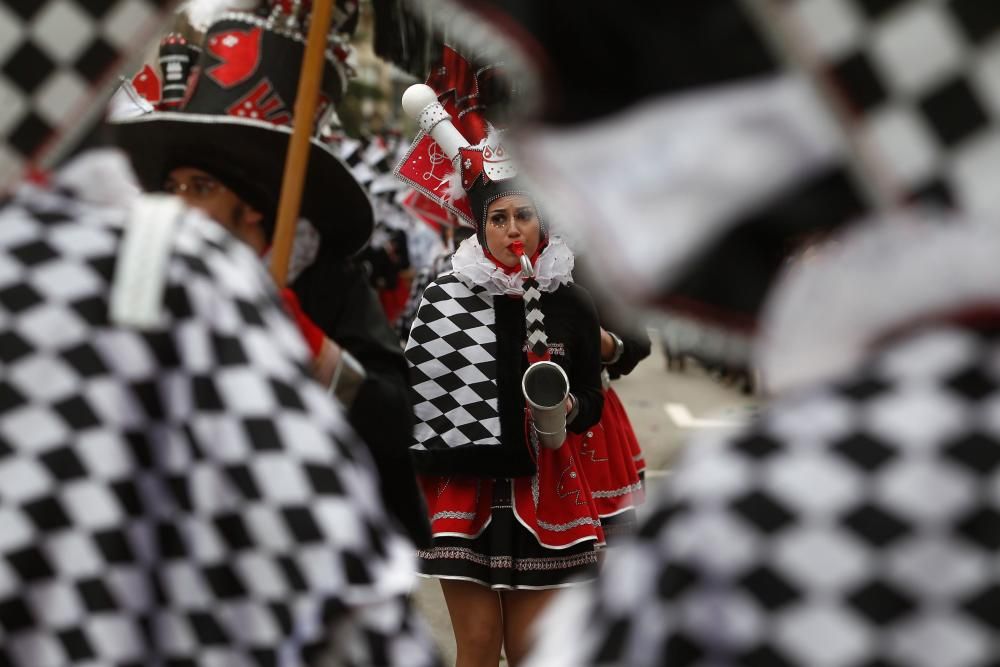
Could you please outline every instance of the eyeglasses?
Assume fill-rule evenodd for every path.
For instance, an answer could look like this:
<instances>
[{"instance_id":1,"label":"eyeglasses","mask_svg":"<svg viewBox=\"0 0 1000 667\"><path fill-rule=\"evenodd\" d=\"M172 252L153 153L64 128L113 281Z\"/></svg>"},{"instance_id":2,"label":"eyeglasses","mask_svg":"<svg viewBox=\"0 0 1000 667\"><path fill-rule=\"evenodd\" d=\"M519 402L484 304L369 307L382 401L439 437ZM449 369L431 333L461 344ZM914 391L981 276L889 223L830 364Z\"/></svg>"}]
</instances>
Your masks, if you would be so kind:
<instances>
[{"instance_id":1,"label":"eyeglasses","mask_svg":"<svg viewBox=\"0 0 1000 667\"><path fill-rule=\"evenodd\" d=\"M225 186L215 179L208 176L196 175L190 178L188 182L180 182L168 177L162 189L169 194L182 195L186 195L196 199L205 198L213 195Z\"/></svg>"}]
</instances>

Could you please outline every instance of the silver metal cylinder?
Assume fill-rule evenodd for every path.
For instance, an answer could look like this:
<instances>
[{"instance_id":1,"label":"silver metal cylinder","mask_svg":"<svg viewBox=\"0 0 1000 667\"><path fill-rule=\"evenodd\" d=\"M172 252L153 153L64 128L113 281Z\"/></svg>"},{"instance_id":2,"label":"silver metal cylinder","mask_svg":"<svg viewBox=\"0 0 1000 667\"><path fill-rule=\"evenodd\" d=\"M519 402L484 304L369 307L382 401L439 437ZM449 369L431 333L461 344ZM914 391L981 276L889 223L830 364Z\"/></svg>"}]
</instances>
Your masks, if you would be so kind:
<instances>
[{"instance_id":1,"label":"silver metal cylinder","mask_svg":"<svg viewBox=\"0 0 1000 667\"><path fill-rule=\"evenodd\" d=\"M540 445L552 449L558 449L566 439L566 417L565 402L569 393L569 381L565 372L559 365L549 361L540 361L531 364L524 374L522 380L522 391L530 411L532 424Z\"/></svg>"}]
</instances>

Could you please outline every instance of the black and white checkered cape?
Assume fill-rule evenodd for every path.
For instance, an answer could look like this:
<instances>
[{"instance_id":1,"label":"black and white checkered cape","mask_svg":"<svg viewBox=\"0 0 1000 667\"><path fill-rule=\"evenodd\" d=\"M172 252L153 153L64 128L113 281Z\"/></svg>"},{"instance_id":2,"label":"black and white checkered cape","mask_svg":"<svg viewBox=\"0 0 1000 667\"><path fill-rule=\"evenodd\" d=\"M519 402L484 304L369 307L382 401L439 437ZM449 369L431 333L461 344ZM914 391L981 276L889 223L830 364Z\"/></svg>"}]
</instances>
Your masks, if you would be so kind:
<instances>
[{"instance_id":1,"label":"black and white checkered cape","mask_svg":"<svg viewBox=\"0 0 1000 667\"><path fill-rule=\"evenodd\" d=\"M900 341L871 360L866 372L844 382L824 386L774 404L751 429L739 433L696 440L633 544L610 556L595 591L572 592L552 608L533 667L695 665L967 667L998 664L1000 652L1000 570L996 556L1000 543L1000 366L1000 342L957 328L942 328Z\"/></svg>"},{"instance_id":2,"label":"black and white checkered cape","mask_svg":"<svg viewBox=\"0 0 1000 667\"><path fill-rule=\"evenodd\" d=\"M1000 192L993 177L1000 167L1000 50L996 44L1000 31L1000 3L975 0L791 0L780 4L788 20L773 22L794 29L792 37L807 53L808 67L830 82L852 118L852 130L871 162L883 187L899 197L931 198L974 212L1000 211Z\"/></svg>"},{"instance_id":3,"label":"black and white checkered cape","mask_svg":"<svg viewBox=\"0 0 1000 667\"><path fill-rule=\"evenodd\" d=\"M404 600L413 580L411 547L387 525L367 455L323 390L308 379L307 353L254 255L200 215L180 220L167 272L164 326L141 332L108 324L108 294L126 214L122 207L89 204L59 184L50 190L24 185L0 210L0 664L36 667L63 665L305 665L326 657L345 665L438 665L427 637Z\"/></svg>"},{"instance_id":4,"label":"black and white checkered cape","mask_svg":"<svg viewBox=\"0 0 1000 667\"><path fill-rule=\"evenodd\" d=\"M127 66L128 59L158 40L164 23L171 18L170 8L179 3L175 0L4 0L0 5L0 118L0 184L12 181L29 162L40 160L43 148L49 157L56 156L64 143L74 144L74 132L88 129L87 119L99 122L101 87L117 84L118 69Z\"/></svg>"},{"instance_id":5,"label":"black and white checkered cape","mask_svg":"<svg viewBox=\"0 0 1000 667\"><path fill-rule=\"evenodd\" d=\"M411 372L412 395L417 423L414 429L414 450L426 450L470 446L499 446L501 433L498 403L496 361L497 351L493 297L480 286L468 286L453 273L449 271L431 283L425 291L412 326L405 353Z\"/></svg>"}]
</instances>

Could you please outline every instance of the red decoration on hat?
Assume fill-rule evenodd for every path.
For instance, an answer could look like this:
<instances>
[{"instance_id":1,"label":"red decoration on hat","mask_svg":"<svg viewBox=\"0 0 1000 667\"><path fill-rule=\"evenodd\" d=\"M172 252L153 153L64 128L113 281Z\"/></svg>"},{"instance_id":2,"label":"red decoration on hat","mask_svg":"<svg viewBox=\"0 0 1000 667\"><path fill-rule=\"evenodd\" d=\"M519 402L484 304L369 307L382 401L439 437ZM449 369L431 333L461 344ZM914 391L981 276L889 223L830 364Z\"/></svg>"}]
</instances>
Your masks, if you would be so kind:
<instances>
[{"instance_id":1,"label":"red decoration on hat","mask_svg":"<svg viewBox=\"0 0 1000 667\"><path fill-rule=\"evenodd\" d=\"M480 77L489 82L488 72L496 72L492 67L474 70L472 65L452 49L446 46L439 61L426 80L444 111L449 116L450 126L458 132L443 130L448 151L458 151L453 163L431 135L437 131L430 125L422 129L407 155L396 168L396 176L472 225L475 220L466 192L472 190L480 179L484 182L507 180L517 175L513 162L507 159L506 152L495 136L487 143L492 128L484 115L485 107L480 98ZM409 98L411 103L424 104L424 91ZM453 146L456 133L465 145ZM419 121L431 122L439 110ZM408 104L404 95L404 108Z\"/></svg>"},{"instance_id":2,"label":"red decoration on hat","mask_svg":"<svg viewBox=\"0 0 1000 667\"><path fill-rule=\"evenodd\" d=\"M206 74L220 85L227 88L234 86L250 78L258 68L260 62L262 29L257 27L249 30L231 30L213 35L207 42L207 48L211 54L222 61L222 63L208 68Z\"/></svg>"},{"instance_id":3,"label":"red decoration on hat","mask_svg":"<svg viewBox=\"0 0 1000 667\"><path fill-rule=\"evenodd\" d=\"M467 190L471 188L476 181L483 173L483 163L487 156L486 153L489 148L488 146L482 149L472 148L461 148L459 154L459 159L462 178L462 187Z\"/></svg>"},{"instance_id":4,"label":"red decoration on hat","mask_svg":"<svg viewBox=\"0 0 1000 667\"><path fill-rule=\"evenodd\" d=\"M470 96L458 103L458 113L455 121L458 128L471 144L476 145L488 137L489 125L482 113L485 108L479 101L478 96Z\"/></svg>"},{"instance_id":5,"label":"red decoration on hat","mask_svg":"<svg viewBox=\"0 0 1000 667\"><path fill-rule=\"evenodd\" d=\"M284 102L274 90L270 80L264 79L249 93L233 104L226 108L226 113L235 116L268 121L278 125L291 125L292 118Z\"/></svg>"},{"instance_id":6,"label":"red decoration on hat","mask_svg":"<svg viewBox=\"0 0 1000 667\"><path fill-rule=\"evenodd\" d=\"M161 86L159 78L151 65L147 64L143 69L134 76L131 82L136 92L150 103L154 105L160 101L161 97Z\"/></svg>"},{"instance_id":7,"label":"red decoration on hat","mask_svg":"<svg viewBox=\"0 0 1000 667\"><path fill-rule=\"evenodd\" d=\"M397 168L397 173L400 178L416 187L425 195L434 199L464 218L470 220L474 218L467 198L463 197L456 199L449 196L449 180L454 171L454 166L431 136L425 134L416 144Z\"/></svg>"}]
</instances>

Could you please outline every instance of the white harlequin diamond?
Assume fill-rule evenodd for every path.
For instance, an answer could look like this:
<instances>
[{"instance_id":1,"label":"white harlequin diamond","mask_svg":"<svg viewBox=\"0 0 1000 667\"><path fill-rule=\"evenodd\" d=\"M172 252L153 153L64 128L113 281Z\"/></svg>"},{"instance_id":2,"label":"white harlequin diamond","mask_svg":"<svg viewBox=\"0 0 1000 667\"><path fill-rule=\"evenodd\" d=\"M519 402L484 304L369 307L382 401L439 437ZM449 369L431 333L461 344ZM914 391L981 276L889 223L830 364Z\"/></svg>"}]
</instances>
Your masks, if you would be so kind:
<instances>
[{"instance_id":1,"label":"white harlequin diamond","mask_svg":"<svg viewBox=\"0 0 1000 667\"><path fill-rule=\"evenodd\" d=\"M13 503L24 502L37 498L51 488L52 477L42 466L33 460L15 459L0 465L0 481L3 485L5 498ZM5 524L5 529L0 537L0 548L9 549L20 537L20 531L15 523ZM4 516L4 512L0 512L0 516Z\"/></svg>"},{"instance_id":2,"label":"white harlequin diamond","mask_svg":"<svg viewBox=\"0 0 1000 667\"><path fill-rule=\"evenodd\" d=\"M871 629L856 615L844 609L818 601L806 608L799 608L775 621L776 627L775 632L779 650L789 653L793 663L823 667L830 667L860 663L864 656L871 653L874 639Z\"/></svg>"},{"instance_id":3,"label":"white harlequin diamond","mask_svg":"<svg viewBox=\"0 0 1000 667\"><path fill-rule=\"evenodd\" d=\"M977 499L973 481L956 467L941 465L939 461L922 457L909 457L892 465L883 474L874 494L886 508L914 521L937 523L945 523L947 519L965 513Z\"/></svg>"},{"instance_id":4,"label":"white harlequin diamond","mask_svg":"<svg viewBox=\"0 0 1000 667\"><path fill-rule=\"evenodd\" d=\"M853 504L863 491L863 480L851 466L834 457L818 452L798 449L786 456L780 457L774 461L764 464L762 472L765 488L780 500L796 507L801 511L823 515L831 515L844 510Z\"/></svg>"},{"instance_id":5,"label":"white harlequin diamond","mask_svg":"<svg viewBox=\"0 0 1000 667\"><path fill-rule=\"evenodd\" d=\"M878 64L896 90L903 93L916 93L925 90L960 66L962 55L961 49L962 39L942 9L923 3L915 3L891 20L876 25L873 36L873 53Z\"/></svg>"},{"instance_id":6,"label":"white harlequin diamond","mask_svg":"<svg viewBox=\"0 0 1000 667\"><path fill-rule=\"evenodd\" d=\"M9 54L17 50L26 36L26 31L20 19L14 13L7 9L7 4L0 5L0 59L6 59Z\"/></svg>"},{"instance_id":7,"label":"white harlequin diamond","mask_svg":"<svg viewBox=\"0 0 1000 667\"><path fill-rule=\"evenodd\" d=\"M0 146L0 182L6 182L16 177L23 170L23 156L5 146Z\"/></svg>"},{"instance_id":8,"label":"white harlequin diamond","mask_svg":"<svg viewBox=\"0 0 1000 667\"><path fill-rule=\"evenodd\" d=\"M90 44L93 38L93 22L77 3L64 0L56 0L55 2L41 3L45 7L33 20L30 30L33 42L50 57L59 62L69 62L80 55Z\"/></svg>"},{"instance_id":9,"label":"white harlequin diamond","mask_svg":"<svg viewBox=\"0 0 1000 667\"><path fill-rule=\"evenodd\" d=\"M699 592L689 596L684 602L683 614L678 619L677 624L685 631L697 636L721 627L725 628L726 644L736 650L747 650L760 643L767 630L767 614L762 612L761 606L749 598L747 594L736 589L730 588L724 591Z\"/></svg>"},{"instance_id":10,"label":"white harlequin diamond","mask_svg":"<svg viewBox=\"0 0 1000 667\"><path fill-rule=\"evenodd\" d=\"M12 387L30 399L41 402L53 402L62 400L72 394L78 387L79 375L67 364L53 356L37 354L10 365L5 373Z\"/></svg>"},{"instance_id":11,"label":"white harlequin diamond","mask_svg":"<svg viewBox=\"0 0 1000 667\"><path fill-rule=\"evenodd\" d=\"M1000 135L995 132L964 147L954 156L950 171L951 178L957 197L961 203L970 213L988 216L1000 208L1000 191L990 177L1000 163Z\"/></svg>"},{"instance_id":12,"label":"white harlequin diamond","mask_svg":"<svg viewBox=\"0 0 1000 667\"><path fill-rule=\"evenodd\" d=\"M679 518L669 532L672 552L679 557L688 558L698 563L716 576L733 576L752 567L761 558L761 544L759 534L734 514L718 511L714 509Z\"/></svg>"},{"instance_id":13,"label":"white harlequin diamond","mask_svg":"<svg viewBox=\"0 0 1000 667\"><path fill-rule=\"evenodd\" d=\"M864 422L873 436L890 441L905 443L908 450L928 449L964 430L969 422L966 404L941 391L926 386L922 387L916 386L882 398L877 398L868 403Z\"/></svg>"},{"instance_id":14,"label":"white harlequin diamond","mask_svg":"<svg viewBox=\"0 0 1000 667\"><path fill-rule=\"evenodd\" d=\"M850 51L863 34L863 23L850 3L846 3L839 0L804 0L792 8L793 15L804 29L810 40L810 47L827 58L836 58Z\"/></svg>"},{"instance_id":15,"label":"white harlequin diamond","mask_svg":"<svg viewBox=\"0 0 1000 667\"><path fill-rule=\"evenodd\" d=\"M136 35L155 26L158 19L157 12L152 3L145 0L119 0L101 22L101 33L104 39L110 44L121 50L128 49Z\"/></svg>"},{"instance_id":16,"label":"white harlequin diamond","mask_svg":"<svg viewBox=\"0 0 1000 667\"><path fill-rule=\"evenodd\" d=\"M889 555L884 566L892 580L907 590L929 599L944 599L949 596L971 597L978 588L988 586L993 558L988 554L975 548L974 544L961 540L952 539L947 534L930 531L902 544Z\"/></svg>"},{"instance_id":17,"label":"white harlequin diamond","mask_svg":"<svg viewBox=\"0 0 1000 667\"><path fill-rule=\"evenodd\" d=\"M975 65L973 81L979 94L990 107L994 114L1000 114L1000 42L993 40L978 56L978 61Z\"/></svg>"},{"instance_id":18,"label":"white harlequin diamond","mask_svg":"<svg viewBox=\"0 0 1000 667\"><path fill-rule=\"evenodd\" d=\"M967 335L954 331L932 331L906 340L889 349L878 363L880 372L893 376L900 380L916 380L947 376L972 359L975 349L975 343Z\"/></svg>"},{"instance_id":19,"label":"white harlequin diamond","mask_svg":"<svg viewBox=\"0 0 1000 667\"><path fill-rule=\"evenodd\" d=\"M751 479L751 468L743 457L720 455L721 434L704 433L695 439L684 464L686 474L672 481L678 494L701 498L732 498L746 492Z\"/></svg>"},{"instance_id":20,"label":"white harlequin diamond","mask_svg":"<svg viewBox=\"0 0 1000 667\"><path fill-rule=\"evenodd\" d=\"M854 427L852 420L852 405L832 392L814 392L792 399L783 404L783 409L766 416L767 429L770 434L782 440L794 441L804 446L822 447L823 443L841 438Z\"/></svg>"},{"instance_id":21,"label":"white harlequin diamond","mask_svg":"<svg viewBox=\"0 0 1000 667\"><path fill-rule=\"evenodd\" d=\"M862 131L863 140L885 159L886 167L898 186L918 184L933 172L938 157L935 143L925 126L916 115L907 109L900 107L893 107L881 111L868 120Z\"/></svg>"},{"instance_id":22,"label":"white harlequin diamond","mask_svg":"<svg viewBox=\"0 0 1000 667\"><path fill-rule=\"evenodd\" d=\"M780 537L773 548L773 558L783 574L809 589L822 592L848 588L857 584L867 573L867 551L849 535L820 525L806 529L795 530Z\"/></svg>"},{"instance_id":23,"label":"white harlequin diamond","mask_svg":"<svg viewBox=\"0 0 1000 667\"><path fill-rule=\"evenodd\" d=\"M27 111L27 105L25 97L21 94L17 87L11 83L1 73L0 75L0 113L0 133L6 134L13 131L16 126L24 117ZM0 165L6 164L6 160L2 160ZM4 37L0 32L0 40Z\"/></svg>"},{"instance_id":24,"label":"white harlequin diamond","mask_svg":"<svg viewBox=\"0 0 1000 667\"><path fill-rule=\"evenodd\" d=\"M961 615L940 610L936 613L917 616L913 621L904 623L886 635L884 640L892 656L902 664L918 666L951 667L962 665L981 664L991 655L989 635L974 623L966 621Z\"/></svg>"},{"instance_id":25,"label":"white harlequin diamond","mask_svg":"<svg viewBox=\"0 0 1000 667\"><path fill-rule=\"evenodd\" d=\"M239 38L234 35L229 35L222 39L222 43L225 47L230 48L234 47L235 45L239 43Z\"/></svg>"}]
</instances>

